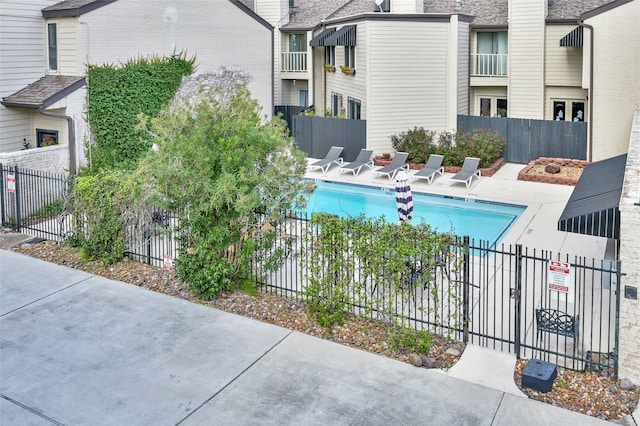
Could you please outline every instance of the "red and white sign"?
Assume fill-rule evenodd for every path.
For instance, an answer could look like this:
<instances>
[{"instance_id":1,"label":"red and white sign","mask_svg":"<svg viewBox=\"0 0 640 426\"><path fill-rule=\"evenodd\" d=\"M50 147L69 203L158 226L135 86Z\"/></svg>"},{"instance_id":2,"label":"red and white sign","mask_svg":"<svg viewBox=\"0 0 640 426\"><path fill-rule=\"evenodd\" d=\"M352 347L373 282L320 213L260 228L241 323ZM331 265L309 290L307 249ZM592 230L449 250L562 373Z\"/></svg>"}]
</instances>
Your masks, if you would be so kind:
<instances>
[{"instance_id":1,"label":"red and white sign","mask_svg":"<svg viewBox=\"0 0 640 426\"><path fill-rule=\"evenodd\" d=\"M11 174L8 174L7 177L7 188L9 193L14 193L16 192L16 188L15 181L16 183L15 175Z\"/></svg>"},{"instance_id":2,"label":"red and white sign","mask_svg":"<svg viewBox=\"0 0 640 426\"><path fill-rule=\"evenodd\" d=\"M571 268L568 262L550 261L548 271L548 289L568 294L571 289Z\"/></svg>"},{"instance_id":3,"label":"red and white sign","mask_svg":"<svg viewBox=\"0 0 640 426\"><path fill-rule=\"evenodd\" d=\"M164 257L163 269L169 271L173 271L174 267L174 264L172 256L166 255Z\"/></svg>"}]
</instances>

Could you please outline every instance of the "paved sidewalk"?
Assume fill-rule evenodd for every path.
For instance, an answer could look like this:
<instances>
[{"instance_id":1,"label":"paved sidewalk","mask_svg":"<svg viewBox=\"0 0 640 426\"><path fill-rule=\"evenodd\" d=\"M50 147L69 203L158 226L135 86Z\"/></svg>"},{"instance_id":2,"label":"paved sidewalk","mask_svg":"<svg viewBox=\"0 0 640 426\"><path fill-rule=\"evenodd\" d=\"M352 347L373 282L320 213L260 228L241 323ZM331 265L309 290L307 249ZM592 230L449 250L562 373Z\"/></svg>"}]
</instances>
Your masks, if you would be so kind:
<instances>
[{"instance_id":1,"label":"paved sidewalk","mask_svg":"<svg viewBox=\"0 0 640 426\"><path fill-rule=\"evenodd\" d=\"M129 285L0 249L0 423L8 425L212 425L358 424L375 425L593 425L609 423L450 376L441 372L417 368L401 362ZM477 370L492 374L484 365L477 365Z\"/></svg>"}]
</instances>

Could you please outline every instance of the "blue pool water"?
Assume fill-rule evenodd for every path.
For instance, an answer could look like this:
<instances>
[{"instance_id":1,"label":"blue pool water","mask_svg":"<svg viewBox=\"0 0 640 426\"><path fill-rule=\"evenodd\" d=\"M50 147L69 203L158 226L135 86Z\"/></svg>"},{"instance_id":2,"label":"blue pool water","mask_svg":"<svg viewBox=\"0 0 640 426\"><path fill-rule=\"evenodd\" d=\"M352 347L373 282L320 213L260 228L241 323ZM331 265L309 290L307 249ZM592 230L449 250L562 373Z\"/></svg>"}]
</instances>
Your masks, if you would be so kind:
<instances>
[{"instance_id":1,"label":"blue pool water","mask_svg":"<svg viewBox=\"0 0 640 426\"><path fill-rule=\"evenodd\" d=\"M460 236L467 235L476 240L488 241L493 245L499 242L511 226L525 210L524 206L412 192L414 207L412 223L416 224L423 220L443 233L451 231ZM316 188L310 197L306 210L309 215L316 212L325 212L345 217L363 214L369 217L377 217L383 214L387 221L395 224L398 220L394 190L328 182L315 180Z\"/></svg>"}]
</instances>

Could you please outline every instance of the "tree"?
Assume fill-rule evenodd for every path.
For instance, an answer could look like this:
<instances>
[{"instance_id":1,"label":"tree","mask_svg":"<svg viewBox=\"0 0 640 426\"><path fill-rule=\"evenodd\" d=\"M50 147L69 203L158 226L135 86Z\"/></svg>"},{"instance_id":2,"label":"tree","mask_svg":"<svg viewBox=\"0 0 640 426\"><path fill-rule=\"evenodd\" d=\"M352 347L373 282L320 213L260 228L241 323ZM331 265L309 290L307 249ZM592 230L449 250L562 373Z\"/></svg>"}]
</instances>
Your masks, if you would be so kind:
<instances>
[{"instance_id":1,"label":"tree","mask_svg":"<svg viewBox=\"0 0 640 426\"><path fill-rule=\"evenodd\" d=\"M303 153L298 150L287 133L286 124L278 118L268 120L261 116L257 101L251 98L247 85L249 78L244 74L223 69L218 73L186 79L173 104L151 120L141 116L141 128L145 129L154 148L139 166L138 173L149 201L180 213L179 240L179 253L176 263L178 273L199 296L211 297L224 289L231 289L248 276L251 254L272 247L277 237L271 225L284 219L283 212L302 202L301 192L305 186L301 179L306 165ZM257 211L266 214L267 221L257 221Z\"/></svg>"}]
</instances>

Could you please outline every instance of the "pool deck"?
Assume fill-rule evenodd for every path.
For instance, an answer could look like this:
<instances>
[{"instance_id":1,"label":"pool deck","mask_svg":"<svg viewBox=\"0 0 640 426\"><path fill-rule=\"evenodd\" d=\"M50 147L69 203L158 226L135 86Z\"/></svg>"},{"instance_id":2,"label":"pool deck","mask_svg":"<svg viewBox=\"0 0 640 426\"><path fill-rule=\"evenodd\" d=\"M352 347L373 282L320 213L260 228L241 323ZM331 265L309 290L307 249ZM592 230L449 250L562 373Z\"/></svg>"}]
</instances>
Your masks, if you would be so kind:
<instances>
[{"instance_id":1,"label":"pool deck","mask_svg":"<svg viewBox=\"0 0 640 426\"><path fill-rule=\"evenodd\" d=\"M453 173L446 173L442 176L437 176L431 185L422 179L411 183L412 191L417 192L523 205L528 207L502 240L501 245L520 244L529 249L546 250L557 253L586 257L588 259L604 259L607 240L603 238L583 235L557 230L558 220L574 188L573 186L525 181L517 180L518 174L526 165L508 163L491 177L483 177L479 180L475 179L469 189L462 183L449 183ZM340 174L338 166L333 166L325 173L319 170L307 171L305 178L389 188L393 188L396 182L384 176L374 177L373 171L379 168L375 165L373 170L363 168L358 176L348 173ZM410 169L409 177L418 171ZM318 160L309 158L309 164Z\"/></svg>"}]
</instances>

